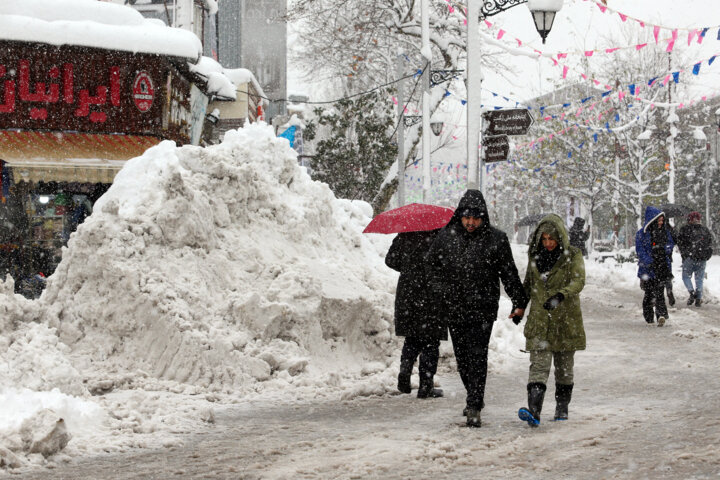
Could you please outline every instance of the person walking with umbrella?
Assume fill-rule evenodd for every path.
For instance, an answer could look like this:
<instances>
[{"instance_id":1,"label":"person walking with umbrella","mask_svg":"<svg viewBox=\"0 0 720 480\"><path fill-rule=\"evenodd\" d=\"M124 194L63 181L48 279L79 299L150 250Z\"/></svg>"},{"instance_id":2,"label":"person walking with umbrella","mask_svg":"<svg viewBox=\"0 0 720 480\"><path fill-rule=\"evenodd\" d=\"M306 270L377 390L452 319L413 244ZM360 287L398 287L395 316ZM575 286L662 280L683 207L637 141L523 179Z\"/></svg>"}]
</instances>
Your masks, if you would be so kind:
<instances>
[{"instance_id":1,"label":"person walking with umbrella","mask_svg":"<svg viewBox=\"0 0 720 480\"><path fill-rule=\"evenodd\" d=\"M528 253L528 265L523 285L530 298L530 309L524 331L526 339L526 350L530 352L530 364L527 388L528 406L518 410L518 417L533 427L538 426L551 366L554 362L556 411L554 420L566 420L574 384L574 351L586 349L586 341L579 295L585 284L585 269L583 255L579 248L571 245L563 220L558 215L550 214L541 221L533 234Z\"/></svg>"},{"instance_id":2,"label":"person walking with umbrella","mask_svg":"<svg viewBox=\"0 0 720 480\"><path fill-rule=\"evenodd\" d=\"M713 252L712 245L712 235L708 228L701 224L701 213L694 211L688 214L688 224L682 227L678 234L678 245L682 259L682 280L688 291L690 296L687 302L688 307L694 303L699 308L702 304L704 274L707 260L711 258ZM695 278L695 286L693 287L692 278L693 274Z\"/></svg>"},{"instance_id":3,"label":"person walking with umbrella","mask_svg":"<svg viewBox=\"0 0 720 480\"><path fill-rule=\"evenodd\" d=\"M671 267L671 257L674 246L672 236L666 227L664 212L654 206L647 206L645 212L645 224L636 234L636 251L638 258L638 276L641 281L641 288L644 292L644 297L642 302L644 319L649 324L654 323L656 317L658 327L662 327L668 317L668 313L664 295L664 291L667 281L672 278Z\"/></svg>"},{"instance_id":4,"label":"person walking with umbrella","mask_svg":"<svg viewBox=\"0 0 720 480\"><path fill-rule=\"evenodd\" d=\"M488 210L482 192L470 189L466 191L447 226L442 229L433 243L427 255L427 265L430 287L433 297L438 300L440 311L449 329L459 373L467 393L465 414L467 427L481 427L480 411L484 406L484 394L487 375L487 363L489 340L498 312L501 282L512 301L513 309L510 316L517 325L521 321L528 299L519 277L508 239L506 234L490 225Z\"/></svg>"},{"instance_id":5,"label":"person walking with umbrella","mask_svg":"<svg viewBox=\"0 0 720 480\"><path fill-rule=\"evenodd\" d=\"M396 336L405 337L401 355L398 379L398 391L407 394L411 393L411 374L416 360L419 355L419 388L417 394L417 398L434 398L443 396L442 390L434 388L434 378L438 364L440 340L447 340L447 327L438 319L434 301L428 291L425 256L440 229L436 230L399 233L394 240L385 259L386 265L400 273L396 290L394 322Z\"/></svg>"}]
</instances>

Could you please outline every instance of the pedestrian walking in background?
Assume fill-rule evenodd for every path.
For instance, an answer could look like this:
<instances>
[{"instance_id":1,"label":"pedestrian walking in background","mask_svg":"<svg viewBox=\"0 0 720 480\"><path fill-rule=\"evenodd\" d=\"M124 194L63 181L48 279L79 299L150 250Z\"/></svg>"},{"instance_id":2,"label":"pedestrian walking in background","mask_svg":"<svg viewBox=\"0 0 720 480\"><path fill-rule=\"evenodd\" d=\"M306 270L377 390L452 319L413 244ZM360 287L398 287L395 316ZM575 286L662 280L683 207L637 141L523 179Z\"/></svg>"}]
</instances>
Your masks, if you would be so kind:
<instances>
[{"instance_id":1,"label":"pedestrian walking in background","mask_svg":"<svg viewBox=\"0 0 720 480\"><path fill-rule=\"evenodd\" d=\"M427 255L429 282L433 296L438 299L444 322L448 325L459 372L467 393L465 410L466 422L469 427L480 427L487 373L488 346L493 326L498 314L501 281L512 302L511 316L518 325L523 315L528 299L519 277L508 239L506 234L490 225L489 215L483 195L479 190L468 190L461 199L453 216L434 241Z\"/></svg>"},{"instance_id":2,"label":"pedestrian walking in background","mask_svg":"<svg viewBox=\"0 0 720 480\"><path fill-rule=\"evenodd\" d=\"M432 297L428 290L425 256L440 229L429 231L399 233L393 241L385 260L386 265L400 273L396 290L394 322L396 336L405 337L400 360L400 371L398 377L398 390L402 393L411 394L411 376L415 362L419 355L419 388L417 394L417 398L434 398L443 396L442 390L434 388L434 377L438 365L440 340L447 340L447 327L439 321Z\"/></svg>"},{"instance_id":3,"label":"pedestrian walking in background","mask_svg":"<svg viewBox=\"0 0 720 480\"><path fill-rule=\"evenodd\" d=\"M569 244L579 249L585 258L588 254L586 246L586 242L590 235L589 230L584 228L585 224L585 220L579 216L574 219L573 225L569 231Z\"/></svg>"},{"instance_id":4,"label":"pedestrian walking in background","mask_svg":"<svg viewBox=\"0 0 720 480\"><path fill-rule=\"evenodd\" d=\"M527 388L528 406L518 411L519 418L533 427L538 426L551 367L554 363L556 410L554 420L567 420L574 383L574 351L586 349L586 340L579 296L585 284L585 267L582 253L579 248L570 245L569 236L561 216L550 214L543 218L534 232L528 253L528 265L523 285L530 299L530 308L524 330L526 341L526 350L530 352L530 364Z\"/></svg>"},{"instance_id":5,"label":"pedestrian walking in background","mask_svg":"<svg viewBox=\"0 0 720 480\"><path fill-rule=\"evenodd\" d=\"M668 317L668 313L664 295L665 286L667 281L672 278L671 267L671 257L674 244L672 237L665 224L665 217L663 212L655 206L647 206L645 212L645 224L636 234L636 251L638 258L638 275L644 294L642 305L644 319L649 324L654 323L656 317L659 328L663 326Z\"/></svg>"},{"instance_id":6,"label":"pedestrian walking in background","mask_svg":"<svg viewBox=\"0 0 720 480\"><path fill-rule=\"evenodd\" d=\"M682 227L678 234L678 245L682 259L682 279L690 295L687 303L688 307L693 304L698 307L702 306L703 285L706 263L711 257L713 252L712 245L713 239L710 230L701 224L701 213L694 211L687 216L688 224ZM692 279L693 274L695 278L695 286L693 286Z\"/></svg>"}]
</instances>

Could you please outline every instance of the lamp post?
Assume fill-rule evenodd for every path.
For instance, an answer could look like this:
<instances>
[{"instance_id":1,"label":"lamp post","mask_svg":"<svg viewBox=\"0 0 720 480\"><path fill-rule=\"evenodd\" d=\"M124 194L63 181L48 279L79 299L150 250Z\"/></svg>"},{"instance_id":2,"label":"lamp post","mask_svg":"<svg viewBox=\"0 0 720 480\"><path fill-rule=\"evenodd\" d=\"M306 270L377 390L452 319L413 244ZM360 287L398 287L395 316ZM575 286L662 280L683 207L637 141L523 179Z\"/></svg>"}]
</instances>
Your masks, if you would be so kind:
<instances>
[{"instance_id":1,"label":"lamp post","mask_svg":"<svg viewBox=\"0 0 720 480\"><path fill-rule=\"evenodd\" d=\"M467 64L466 68L467 108L466 112L467 136L468 189L474 189L478 188L483 192L483 163L479 154L482 112L481 101L482 74L480 69L481 59L479 55L480 36L479 29L479 17L482 10L486 17L520 4L521 2L514 0L507 1L489 0L485 1L475 0L467 0ZM528 0L528 6L544 43L552 25L555 15L561 8L564 0Z\"/></svg>"},{"instance_id":2,"label":"lamp post","mask_svg":"<svg viewBox=\"0 0 720 480\"><path fill-rule=\"evenodd\" d=\"M638 135L637 139L641 147L641 155L638 168L638 219L637 223L638 229L642 227L642 217L643 197L644 187L642 181L642 177L645 161L645 156L646 148L649 144L653 132L648 128Z\"/></svg>"},{"instance_id":3,"label":"lamp post","mask_svg":"<svg viewBox=\"0 0 720 480\"><path fill-rule=\"evenodd\" d=\"M705 152L705 196L706 224L710 223L710 195L711 167L710 163L711 161L711 156L710 145L707 140L706 136L700 127L697 127L693 132L693 137L698 147L698 151ZM707 228L710 228L709 224ZM716 138L717 140L717 133Z\"/></svg>"},{"instance_id":4,"label":"lamp post","mask_svg":"<svg viewBox=\"0 0 720 480\"><path fill-rule=\"evenodd\" d=\"M423 70L422 118L422 145L423 167L423 193L422 197L425 204L429 201L429 192L431 185L430 171L431 173L430 142L430 81L432 66L432 52L429 39L429 0L421 0L421 36L422 42L421 49L421 53L424 58L426 65Z\"/></svg>"}]
</instances>

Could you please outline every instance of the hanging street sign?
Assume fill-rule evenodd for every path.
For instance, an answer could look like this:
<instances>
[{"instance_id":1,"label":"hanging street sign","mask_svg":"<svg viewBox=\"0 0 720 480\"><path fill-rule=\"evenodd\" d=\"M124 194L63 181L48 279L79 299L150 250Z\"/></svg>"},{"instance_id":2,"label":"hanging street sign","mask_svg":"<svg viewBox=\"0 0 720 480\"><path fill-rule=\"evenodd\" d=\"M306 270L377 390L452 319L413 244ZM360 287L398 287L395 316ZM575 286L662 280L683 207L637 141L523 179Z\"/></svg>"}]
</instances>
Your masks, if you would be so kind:
<instances>
[{"instance_id":1,"label":"hanging street sign","mask_svg":"<svg viewBox=\"0 0 720 480\"><path fill-rule=\"evenodd\" d=\"M525 135L533 122L533 118L527 109L508 109L506 110L494 110L483 113L483 119L485 123L484 135Z\"/></svg>"},{"instance_id":2,"label":"hanging street sign","mask_svg":"<svg viewBox=\"0 0 720 480\"><path fill-rule=\"evenodd\" d=\"M509 144L509 140L507 135L495 135L493 136L484 136L482 140L482 156L485 163L506 161L508 156L510 147Z\"/></svg>"}]
</instances>

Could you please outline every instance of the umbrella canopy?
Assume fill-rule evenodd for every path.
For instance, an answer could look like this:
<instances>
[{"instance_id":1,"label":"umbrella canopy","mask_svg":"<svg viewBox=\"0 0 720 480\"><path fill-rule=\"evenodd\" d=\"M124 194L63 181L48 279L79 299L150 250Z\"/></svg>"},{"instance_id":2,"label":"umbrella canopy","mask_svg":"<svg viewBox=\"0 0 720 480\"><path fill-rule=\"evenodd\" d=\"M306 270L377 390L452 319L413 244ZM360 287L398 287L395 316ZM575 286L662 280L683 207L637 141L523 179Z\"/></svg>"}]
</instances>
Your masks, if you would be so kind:
<instances>
[{"instance_id":1,"label":"umbrella canopy","mask_svg":"<svg viewBox=\"0 0 720 480\"><path fill-rule=\"evenodd\" d=\"M443 227L448 223L454 212L454 208L423 204L413 203L408 205L389 210L374 217L364 230L363 233L378 233L387 234L420 231L428 231Z\"/></svg>"},{"instance_id":2,"label":"umbrella canopy","mask_svg":"<svg viewBox=\"0 0 720 480\"><path fill-rule=\"evenodd\" d=\"M691 208L684 205L678 204L671 204L665 204L660 206L660 208L664 213L666 217L683 217L689 214L692 210Z\"/></svg>"},{"instance_id":3,"label":"umbrella canopy","mask_svg":"<svg viewBox=\"0 0 720 480\"><path fill-rule=\"evenodd\" d=\"M525 226L533 226L540 222L547 214L534 214L522 218L516 222L516 226L520 227Z\"/></svg>"}]
</instances>

